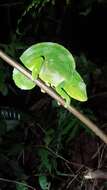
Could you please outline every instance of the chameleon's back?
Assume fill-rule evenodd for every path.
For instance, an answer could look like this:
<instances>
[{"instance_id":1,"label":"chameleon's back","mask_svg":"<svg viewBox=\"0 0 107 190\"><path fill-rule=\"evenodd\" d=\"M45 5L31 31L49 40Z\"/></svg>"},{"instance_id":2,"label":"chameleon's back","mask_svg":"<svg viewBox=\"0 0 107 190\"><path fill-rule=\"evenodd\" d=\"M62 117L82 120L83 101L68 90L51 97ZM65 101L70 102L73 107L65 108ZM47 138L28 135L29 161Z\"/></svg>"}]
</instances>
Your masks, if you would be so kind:
<instances>
[{"instance_id":1,"label":"chameleon's back","mask_svg":"<svg viewBox=\"0 0 107 190\"><path fill-rule=\"evenodd\" d=\"M61 45L57 44L58 43L48 42L41 42L43 43L38 43L34 45L33 45L29 48L22 54L21 58L20 58L23 63L28 69L32 70L34 62L36 62L36 60L37 58L42 56L44 59L44 67L48 67L47 68L50 73L50 74L54 72L54 73L57 72L62 76L66 78L69 78L72 73L72 72L75 68L75 62L73 57L69 51Z\"/></svg>"}]
</instances>

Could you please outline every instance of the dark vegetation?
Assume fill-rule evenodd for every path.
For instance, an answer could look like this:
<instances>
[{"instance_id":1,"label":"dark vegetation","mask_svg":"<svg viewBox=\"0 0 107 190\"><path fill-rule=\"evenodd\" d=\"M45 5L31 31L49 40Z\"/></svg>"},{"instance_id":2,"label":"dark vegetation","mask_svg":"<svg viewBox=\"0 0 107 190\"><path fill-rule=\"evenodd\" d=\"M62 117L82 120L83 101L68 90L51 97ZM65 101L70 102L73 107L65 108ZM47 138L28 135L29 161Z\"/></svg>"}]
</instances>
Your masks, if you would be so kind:
<instances>
[{"instance_id":1,"label":"dark vegetation","mask_svg":"<svg viewBox=\"0 0 107 190\"><path fill-rule=\"evenodd\" d=\"M85 174L91 169L94 171L106 172L107 168L107 159L106 146L89 130L77 119L60 106L46 94L43 94L38 87L31 91L23 91L17 88L12 80L12 68L0 59L0 190L29 190L27 189L45 190L107 190L107 183L105 179L99 179L95 178L91 180L85 178ZM72 104L96 123L106 134L107 132L107 81L107 29L106 25L107 17L107 4L106 0L82 0L78 1L70 0L34 0L30 1L0 0L0 48L15 59L19 61L19 57L24 50L32 44L44 41L51 41L60 43L69 49L75 57L77 64L77 69L83 77L87 85L87 89L89 100L85 103L81 103L72 99ZM104 173L105 178L107 179L107 174Z\"/></svg>"}]
</instances>

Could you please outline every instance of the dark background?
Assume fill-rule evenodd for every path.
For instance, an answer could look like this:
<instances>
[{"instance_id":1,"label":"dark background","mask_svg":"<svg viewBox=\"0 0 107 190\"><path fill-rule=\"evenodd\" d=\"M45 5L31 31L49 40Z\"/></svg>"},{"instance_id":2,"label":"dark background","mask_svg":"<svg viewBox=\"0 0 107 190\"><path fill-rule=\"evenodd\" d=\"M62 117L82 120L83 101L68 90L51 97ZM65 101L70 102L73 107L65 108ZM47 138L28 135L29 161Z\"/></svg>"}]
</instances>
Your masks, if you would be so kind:
<instances>
[{"instance_id":1,"label":"dark background","mask_svg":"<svg viewBox=\"0 0 107 190\"><path fill-rule=\"evenodd\" d=\"M38 181L38 174L44 173L49 181L51 181L51 190L65 190L72 179L68 174L66 177L62 173L67 173L72 174L72 170L77 177L68 189L69 190L72 188L72 190L79 189L81 184L81 190L98 189L107 189L107 183L103 180L97 180L96 184L94 180L82 183L83 177L88 168L92 168L94 170L100 169L106 171L107 169L107 162L106 147L100 139L98 138L79 121L68 113L66 110L60 107L46 94L41 93L40 89L37 87L30 91L21 90L16 87L12 79L12 68L0 59L0 178L20 181L31 185L40 190L40 185ZM33 44L38 42L49 41L60 43L70 50L74 56L77 63L77 69L83 77L87 85L88 101L84 103L82 103L72 100L72 104L93 121L106 133L107 131L107 56L107 2L104 0L78 0L78 2L74 0L51 0L44 4L43 1L36 0L35 6L31 6L31 1L17 0L19 1L11 0L0 0L0 48L6 53L15 59L19 61L19 57L26 48ZM0 180L0 188L9 190L16 189L15 183L6 182L6 183ZM64 160L57 156L57 153L66 159ZM21 119L18 121L18 113ZM45 149L47 148L53 149L52 151ZM36 6L36 2L41 2ZM18 186L16 190L21 190ZM68 130L68 134L66 131L66 126ZM30 10L26 9L30 6ZM56 173L60 170L60 174ZM13 122L10 125L9 121ZM66 162L67 160L72 163Z\"/></svg>"}]
</instances>

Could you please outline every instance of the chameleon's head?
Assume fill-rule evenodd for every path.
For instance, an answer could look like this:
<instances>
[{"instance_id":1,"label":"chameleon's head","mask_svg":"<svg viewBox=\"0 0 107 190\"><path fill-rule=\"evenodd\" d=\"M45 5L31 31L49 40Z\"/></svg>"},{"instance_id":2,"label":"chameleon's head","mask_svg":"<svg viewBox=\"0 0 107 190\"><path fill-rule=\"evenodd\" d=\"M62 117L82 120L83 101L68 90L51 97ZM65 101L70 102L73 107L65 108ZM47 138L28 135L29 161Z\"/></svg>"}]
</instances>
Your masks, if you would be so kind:
<instances>
[{"instance_id":1,"label":"chameleon's head","mask_svg":"<svg viewBox=\"0 0 107 190\"><path fill-rule=\"evenodd\" d=\"M65 85L64 84L64 89L70 97L71 97L77 100L82 101L87 101L87 97L86 86L83 80L80 75L79 75L77 71L74 71L72 76L71 79L72 80L67 81Z\"/></svg>"}]
</instances>

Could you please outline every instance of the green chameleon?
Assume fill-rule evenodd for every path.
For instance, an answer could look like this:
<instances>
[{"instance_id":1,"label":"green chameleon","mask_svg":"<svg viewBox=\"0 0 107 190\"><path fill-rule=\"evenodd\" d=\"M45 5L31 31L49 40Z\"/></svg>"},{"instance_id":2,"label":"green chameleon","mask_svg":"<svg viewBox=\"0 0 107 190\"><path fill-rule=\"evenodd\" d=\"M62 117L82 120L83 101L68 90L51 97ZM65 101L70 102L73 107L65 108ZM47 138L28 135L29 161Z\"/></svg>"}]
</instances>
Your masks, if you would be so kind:
<instances>
[{"instance_id":1,"label":"green chameleon","mask_svg":"<svg viewBox=\"0 0 107 190\"><path fill-rule=\"evenodd\" d=\"M42 80L48 85L52 87L62 98L66 100L66 104L69 105L70 103L71 98L73 98L80 101L86 101L87 99L86 86L82 78L76 70L75 62L73 57L71 53L64 47L63 46L56 43L50 42L42 42L34 45L33 45L29 48L21 55L20 59L27 69L28 68L32 73L32 77L33 79L37 79L38 77ZM36 86L33 82L28 79L16 69L14 69L13 72L13 79L16 85L20 88L26 90L31 89Z\"/></svg>"}]
</instances>

